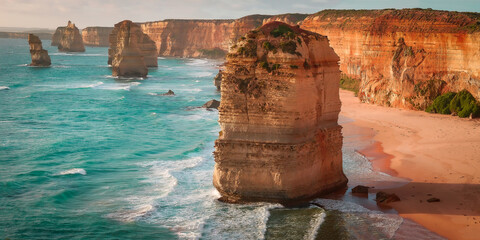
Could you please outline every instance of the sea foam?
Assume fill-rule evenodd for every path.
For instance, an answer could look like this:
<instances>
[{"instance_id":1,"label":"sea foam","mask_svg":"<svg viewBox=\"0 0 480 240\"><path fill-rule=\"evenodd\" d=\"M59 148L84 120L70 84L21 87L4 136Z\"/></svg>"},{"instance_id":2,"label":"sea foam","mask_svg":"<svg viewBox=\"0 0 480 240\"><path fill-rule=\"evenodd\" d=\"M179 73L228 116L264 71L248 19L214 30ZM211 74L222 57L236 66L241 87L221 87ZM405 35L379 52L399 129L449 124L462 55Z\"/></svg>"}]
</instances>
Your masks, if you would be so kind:
<instances>
[{"instance_id":1,"label":"sea foam","mask_svg":"<svg viewBox=\"0 0 480 240\"><path fill-rule=\"evenodd\" d=\"M87 174L85 170L81 168L73 168L68 170L62 171L57 175L69 175L78 174L85 175Z\"/></svg>"},{"instance_id":2,"label":"sea foam","mask_svg":"<svg viewBox=\"0 0 480 240\"><path fill-rule=\"evenodd\" d=\"M10 88L6 86L0 86L0 90L9 90Z\"/></svg>"}]
</instances>

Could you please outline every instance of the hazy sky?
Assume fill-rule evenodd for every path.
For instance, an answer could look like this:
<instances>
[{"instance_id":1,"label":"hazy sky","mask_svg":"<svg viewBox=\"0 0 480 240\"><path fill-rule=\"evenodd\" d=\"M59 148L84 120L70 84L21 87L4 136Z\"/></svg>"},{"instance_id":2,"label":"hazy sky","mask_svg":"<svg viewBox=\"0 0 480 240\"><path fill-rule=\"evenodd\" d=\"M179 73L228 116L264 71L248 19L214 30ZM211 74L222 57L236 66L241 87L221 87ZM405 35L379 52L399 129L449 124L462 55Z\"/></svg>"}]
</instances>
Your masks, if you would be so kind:
<instances>
[{"instance_id":1,"label":"hazy sky","mask_svg":"<svg viewBox=\"0 0 480 240\"><path fill-rule=\"evenodd\" d=\"M221 0L140 0L134 1L122 0L0 0L0 27L30 27L55 28L61 25L66 25L67 20L71 20L80 28L91 26L112 26L121 20L128 19L139 22L160 20L173 18L182 19L231 19L253 14L276 14L293 12L304 13L313 13L325 9L371 9L394 8L429 8L446 10L480 12L480 0L346 0Z\"/></svg>"}]
</instances>

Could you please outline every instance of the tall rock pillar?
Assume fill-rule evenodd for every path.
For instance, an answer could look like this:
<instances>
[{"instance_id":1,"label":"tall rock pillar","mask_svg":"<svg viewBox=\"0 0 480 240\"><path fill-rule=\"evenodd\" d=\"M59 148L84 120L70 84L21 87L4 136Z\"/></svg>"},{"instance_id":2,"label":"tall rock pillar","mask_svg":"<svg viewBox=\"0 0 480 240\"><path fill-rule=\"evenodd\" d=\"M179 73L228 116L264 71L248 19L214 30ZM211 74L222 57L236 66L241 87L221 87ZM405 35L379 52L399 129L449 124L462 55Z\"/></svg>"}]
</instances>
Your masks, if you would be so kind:
<instances>
[{"instance_id":1,"label":"tall rock pillar","mask_svg":"<svg viewBox=\"0 0 480 240\"><path fill-rule=\"evenodd\" d=\"M42 44L41 40L37 36L33 34L29 34L28 37L28 41L30 48L30 52L32 61L30 65L33 66L41 66L45 67L51 65L51 60L47 50L44 50Z\"/></svg>"},{"instance_id":2,"label":"tall rock pillar","mask_svg":"<svg viewBox=\"0 0 480 240\"><path fill-rule=\"evenodd\" d=\"M80 33L78 28L70 21L69 20L67 25L63 31L62 35L58 44L58 50L62 52L85 52L85 49L83 41L82 36Z\"/></svg>"},{"instance_id":3,"label":"tall rock pillar","mask_svg":"<svg viewBox=\"0 0 480 240\"><path fill-rule=\"evenodd\" d=\"M145 58L139 45L143 33L138 33L139 26L129 20L125 20L116 24L109 38L110 43L109 54L109 62L112 66L112 76L129 77L146 77L148 73L148 69L145 60Z\"/></svg>"},{"instance_id":4,"label":"tall rock pillar","mask_svg":"<svg viewBox=\"0 0 480 240\"><path fill-rule=\"evenodd\" d=\"M228 54L221 84L221 104L219 110L220 135L215 144L215 165L213 183L222 196L221 200L232 202L266 201L270 202L289 203L304 201L345 186L347 181L342 168L342 141L341 128L337 122L341 104L339 97L339 58L329 44L327 37L279 22L271 22L239 39L231 48Z\"/></svg>"}]
</instances>

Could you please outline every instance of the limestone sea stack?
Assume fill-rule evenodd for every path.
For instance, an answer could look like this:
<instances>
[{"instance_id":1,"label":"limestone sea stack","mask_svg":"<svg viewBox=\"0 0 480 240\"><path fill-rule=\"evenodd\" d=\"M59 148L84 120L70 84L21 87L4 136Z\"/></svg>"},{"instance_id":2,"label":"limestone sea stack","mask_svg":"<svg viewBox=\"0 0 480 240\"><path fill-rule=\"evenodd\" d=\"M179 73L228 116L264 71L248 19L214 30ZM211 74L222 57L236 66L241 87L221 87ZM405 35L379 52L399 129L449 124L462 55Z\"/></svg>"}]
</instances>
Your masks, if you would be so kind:
<instances>
[{"instance_id":1,"label":"limestone sea stack","mask_svg":"<svg viewBox=\"0 0 480 240\"><path fill-rule=\"evenodd\" d=\"M148 73L148 69L145 63L143 55L139 45L142 35L138 34L139 26L129 20L125 20L116 24L110 36L109 62L112 66L112 76L129 77L146 77Z\"/></svg>"},{"instance_id":2,"label":"limestone sea stack","mask_svg":"<svg viewBox=\"0 0 480 240\"><path fill-rule=\"evenodd\" d=\"M145 63L147 67L158 67L158 59L157 61L158 53L157 48L155 43L149 36L142 32L140 26L134 23L129 20L125 20L115 25L115 27L110 35L109 41L110 43L108 64L112 65L115 54L120 50L116 48L123 45L117 43L118 39L118 33L121 28L125 28L121 30L125 34L128 27L128 33L131 37L129 38L131 43L135 45L143 58Z\"/></svg>"},{"instance_id":3,"label":"limestone sea stack","mask_svg":"<svg viewBox=\"0 0 480 240\"><path fill-rule=\"evenodd\" d=\"M52 36L51 46L58 46L65 30L65 27L57 27L56 31L55 32Z\"/></svg>"},{"instance_id":4,"label":"limestone sea stack","mask_svg":"<svg viewBox=\"0 0 480 240\"><path fill-rule=\"evenodd\" d=\"M68 21L68 23L66 27L63 32L62 36L58 45L58 50L64 52L85 52L85 49L83 41L82 36L80 33L78 28L70 21Z\"/></svg>"},{"instance_id":5,"label":"limestone sea stack","mask_svg":"<svg viewBox=\"0 0 480 240\"><path fill-rule=\"evenodd\" d=\"M32 61L30 65L33 66L50 66L51 64L51 60L48 54L48 51L43 49L41 40L35 35L33 34L29 34L28 37L28 41L30 48L30 52Z\"/></svg>"},{"instance_id":6,"label":"limestone sea stack","mask_svg":"<svg viewBox=\"0 0 480 240\"><path fill-rule=\"evenodd\" d=\"M215 164L213 183L222 196L220 200L237 203L255 201L264 201L288 204L309 200L315 197L346 186L347 181L342 168L342 141L341 128L337 122L341 104L339 97L339 58L330 46L327 37L279 22L270 22L255 30L248 33L233 45L228 53L221 83L221 103L219 109L220 136L215 143Z\"/></svg>"}]
</instances>

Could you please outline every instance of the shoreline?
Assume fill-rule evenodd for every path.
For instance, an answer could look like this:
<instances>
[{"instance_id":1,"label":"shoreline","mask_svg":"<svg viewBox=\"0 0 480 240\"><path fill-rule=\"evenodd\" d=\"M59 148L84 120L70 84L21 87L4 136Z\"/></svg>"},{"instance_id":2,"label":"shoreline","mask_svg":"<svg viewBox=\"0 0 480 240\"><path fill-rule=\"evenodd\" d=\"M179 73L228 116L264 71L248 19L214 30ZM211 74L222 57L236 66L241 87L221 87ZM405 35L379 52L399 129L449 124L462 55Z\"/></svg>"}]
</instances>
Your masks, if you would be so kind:
<instances>
[{"instance_id":1,"label":"shoreline","mask_svg":"<svg viewBox=\"0 0 480 240\"><path fill-rule=\"evenodd\" d=\"M374 192L380 190L397 194L402 201L389 204L404 218L409 219L442 236L451 239L475 239L480 231L480 160L480 121L416 111L391 108L362 103L350 91L340 90L340 96L342 103L341 115L352 119L355 126L373 130L371 136L372 143L357 151L369 159L375 171L383 172L395 177L410 180L405 184L379 182L379 186L374 186ZM439 198L440 202L429 203L425 200L434 197Z\"/></svg>"}]
</instances>

